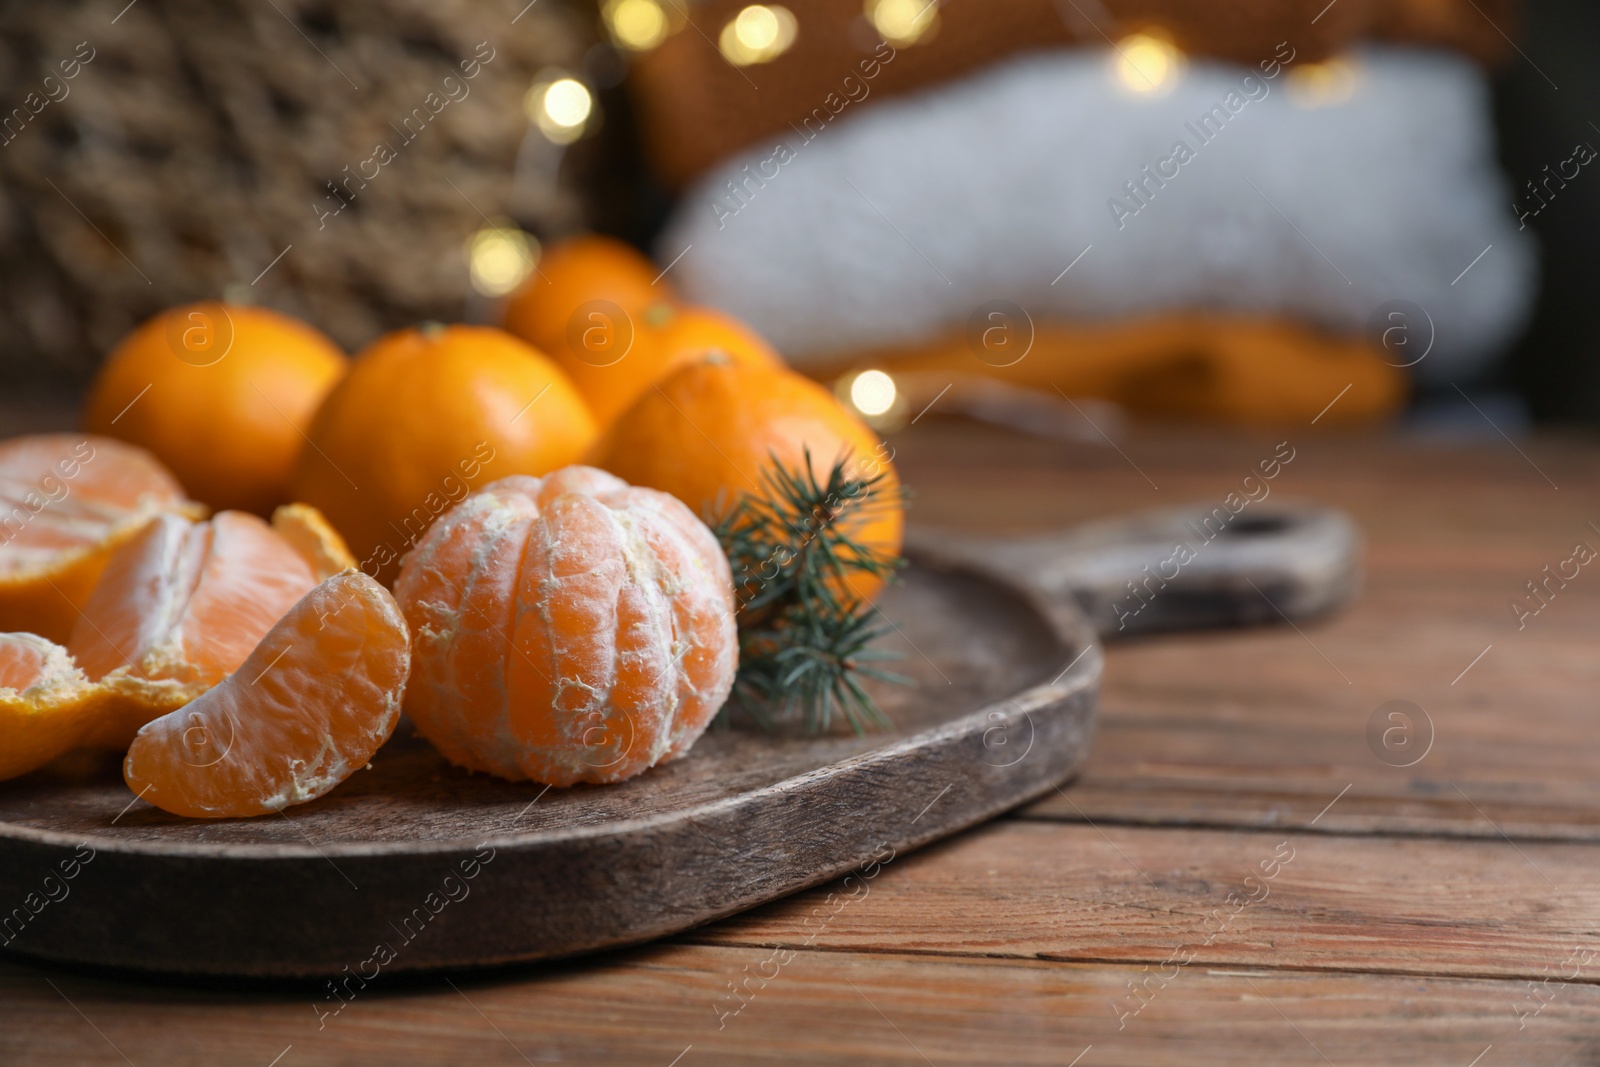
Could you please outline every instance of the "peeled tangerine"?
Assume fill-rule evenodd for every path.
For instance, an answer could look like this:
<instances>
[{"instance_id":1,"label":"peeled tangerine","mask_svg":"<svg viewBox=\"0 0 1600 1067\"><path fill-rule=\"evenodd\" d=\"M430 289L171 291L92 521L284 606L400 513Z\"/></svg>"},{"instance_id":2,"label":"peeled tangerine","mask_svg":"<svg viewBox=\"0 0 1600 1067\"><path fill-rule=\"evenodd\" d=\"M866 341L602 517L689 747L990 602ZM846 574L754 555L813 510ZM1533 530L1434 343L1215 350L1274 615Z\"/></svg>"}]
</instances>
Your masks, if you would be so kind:
<instances>
[{"instance_id":1,"label":"peeled tangerine","mask_svg":"<svg viewBox=\"0 0 1600 1067\"><path fill-rule=\"evenodd\" d=\"M559 786L620 781L686 753L729 695L738 660L730 568L714 536L680 501L660 491L634 487L600 470L573 465L541 478L515 475L490 484L444 513L405 560L394 591L412 631L413 672L405 709L418 730L453 762L468 769Z\"/></svg>"},{"instance_id":2,"label":"peeled tangerine","mask_svg":"<svg viewBox=\"0 0 1600 1067\"><path fill-rule=\"evenodd\" d=\"M81 745L126 749L140 726L195 699L235 671L279 619L322 580L352 565L343 543L314 509L292 504L276 511L272 525L246 513L224 512L199 523L177 514L157 514L118 546L103 564L100 581L79 612L65 648L28 633L0 634L0 780L30 771Z\"/></svg>"},{"instance_id":3,"label":"peeled tangerine","mask_svg":"<svg viewBox=\"0 0 1600 1067\"><path fill-rule=\"evenodd\" d=\"M134 739L124 764L124 780L139 797L171 813L194 818L241 817L271 813L322 796L368 762L392 732L400 714L410 662L406 624L392 595L371 577L352 569L326 580L309 592L271 629L233 674L190 704L145 725Z\"/></svg>"},{"instance_id":4,"label":"peeled tangerine","mask_svg":"<svg viewBox=\"0 0 1600 1067\"><path fill-rule=\"evenodd\" d=\"M225 511L202 523L174 515L159 515L113 554L72 630L66 647L89 681L105 690L105 701L82 743L125 749L144 723L189 703L230 675L290 609L322 580L354 564L343 544L315 510L300 504L278 509L271 524L245 512Z\"/></svg>"},{"instance_id":5,"label":"peeled tangerine","mask_svg":"<svg viewBox=\"0 0 1600 1067\"><path fill-rule=\"evenodd\" d=\"M75 665L65 648L32 633L0 633L0 762L0 780L38 768L76 745L88 722L97 713L99 692Z\"/></svg>"},{"instance_id":6,"label":"peeled tangerine","mask_svg":"<svg viewBox=\"0 0 1600 1067\"><path fill-rule=\"evenodd\" d=\"M0 630L30 631L58 642L67 640L78 611L93 590L111 553L157 515L170 512L199 517L205 509L187 500L176 479L145 450L105 437L71 434L46 434L20 437L0 443Z\"/></svg>"}]
</instances>

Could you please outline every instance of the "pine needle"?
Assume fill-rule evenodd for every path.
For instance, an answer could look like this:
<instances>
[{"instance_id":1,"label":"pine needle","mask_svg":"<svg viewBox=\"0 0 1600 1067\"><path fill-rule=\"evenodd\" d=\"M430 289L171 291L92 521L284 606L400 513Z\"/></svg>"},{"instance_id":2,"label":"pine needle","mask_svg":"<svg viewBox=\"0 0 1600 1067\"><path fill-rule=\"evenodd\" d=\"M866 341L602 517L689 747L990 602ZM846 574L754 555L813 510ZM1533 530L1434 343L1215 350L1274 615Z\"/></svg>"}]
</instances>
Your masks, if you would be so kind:
<instances>
[{"instance_id":1,"label":"pine needle","mask_svg":"<svg viewBox=\"0 0 1600 1067\"><path fill-rule=\"evenodd\" d=\"M840 717L858 734L892 725L861 684L863 678L908 685L907 679L871 665L898 656L871 645L890 628L873 621L874 608L855 594L853 579L893 580L902 561L858 540L854 533L873 513L903 506L904 491L887 488L883 471L867 478L850 476L850 456L835 460L824 483L815 478L808 449L803 470L784 469L775 455L763 474L762 494L743 496L709 522L730 561L739 611L740 664L733 691L736 702L764 728L797 719L808 734L824 732Z\"/></svg>"}]
</instances>

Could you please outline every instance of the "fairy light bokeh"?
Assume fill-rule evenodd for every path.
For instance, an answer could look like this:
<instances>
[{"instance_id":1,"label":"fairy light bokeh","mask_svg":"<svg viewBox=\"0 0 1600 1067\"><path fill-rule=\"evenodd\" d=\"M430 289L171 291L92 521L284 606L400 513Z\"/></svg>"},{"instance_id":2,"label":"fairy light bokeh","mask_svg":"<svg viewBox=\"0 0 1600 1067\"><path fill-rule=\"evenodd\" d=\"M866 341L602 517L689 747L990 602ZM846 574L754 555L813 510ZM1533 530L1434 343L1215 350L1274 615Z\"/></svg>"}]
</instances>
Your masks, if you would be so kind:
<instances>
[{"instance_id":1,"label":"fairy light bokeh","mask_svg":"<svg viewBox=\"0 0 1600 1067\"><path fill-rule=\"evenodd\" d=\"M1336 56L1321 62L1296 64L1288 70L1287 89L1289 100L1298 107L1312 109L1333 106L1346 102L1358 91L1362 78L1360 66L1352 57Z\"/></svg>"},{"instance_id":2,"label":"fairy light bokeh","mask_svg":"<svg viewBox=\"0 0 1600 1067\"><path fill-rule=\"evenodd\" d=\"M660 45L670 33L670 18L659 0L609 0L602 9L602 15L608 31L614 42L625 49L641 52L650 50Z\"/></svg>"},{"instance_id":3,"label":"fairy light bokeh","mask_svg":"<svg viewBox=\"0 0 1600 1067\"><path fill-rule=\"evenodd\" d=\"M540 253L539 242L509 220L499 220L483 227L468 238L467 245L469 276L473 289L484 296L495 298L506 295L518 288L532 271Z\"/></svg>"},{"instance_id":4,"label":"fairy light bokeh","mask_svg":"<svg viewBox=\"0 0 1600 1067\"><path fill-rule=\"evenodd\" d=\"M581 137L594 112L594 99L588 88L581 81L569 76L560 76L548 81L537 82L524 97L524 108L528 117L548 139L558 144L568 144Z\"/></svg>"},{"instance_id":5,"label":"fairy light bokeh","mask_svg":"<svg viewBox=\"0 0 1600 1067\"><path fill-rule=\"evenodd\" d=\"M1139 96L1158 97L1170 93L1177 83L1181 73L1182 54L1170 41L1155 33L1136 33L1123 38L1115 44L1112 54L1112 67L1115 79L1122 89Z\"/></svg>"},{"instance_id":6,"label":"fairy light bokeh","mask_svg":"<svg viewBox=\"0 0 1600 1067\"><path fill-rule=\"evenodd\" d=\"M866 0L863 11L875 30L889 43L899 46L909 46L930 37L937 30L939 19L939 0Z\"/></svg>"},{"instance_id":7,"label":"fairy light bokeh","mask_svg":"<svg viewBox=\"0 0 1600 1067\"><path fill-rule=\"evenodd\" d=\"M768 62L782 55L792 46L798 35L798 20L788 8L774 4L753 4L745 7L723 26L717 45L727 60L736 66L746 66Z\"/></svg>"}]
</instances>

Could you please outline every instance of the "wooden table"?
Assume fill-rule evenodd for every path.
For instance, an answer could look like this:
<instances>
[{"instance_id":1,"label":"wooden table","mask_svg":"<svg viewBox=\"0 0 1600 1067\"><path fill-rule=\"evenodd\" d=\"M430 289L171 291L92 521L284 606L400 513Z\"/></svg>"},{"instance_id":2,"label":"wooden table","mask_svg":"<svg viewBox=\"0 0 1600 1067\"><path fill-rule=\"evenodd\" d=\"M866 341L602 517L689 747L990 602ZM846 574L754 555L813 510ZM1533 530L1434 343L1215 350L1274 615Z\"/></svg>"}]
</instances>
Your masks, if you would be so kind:
<instances>
[{"instance_id":1,"label":"wooden table","mask_svg":"<svg viewBox=\"0 0 1600 1067\"><path fill-rule=\"evenodd\" d=\"M1600 1051L1600 565L1548 583L1543 609L1519 620L1514 601L1538 607L1526 584L1565 566L1580 541L1600 551L1600 449L1579 440L1434 446L1396 437L1287 432L1268 438L1143 432L1114 450L1039 441L963 424L934 424L896 440L919 522L1018 533L1150 505L1220 501L1285 436L1296 452L1273 492L1341 505L1355 514L1370 536L1367 587L1351 609L1321 624L1147 639L1110 648L1099 737L1088 770L1058 796L883 868L865 897L845 903L830 885L662 943L578 962L372 988L318 1026L323 990L190 988L0 963L0 1062L149 1065L626 1063L661 1067L746 1062L1128 1064L1228 1062L1494 1065L1596 1062ZM816 909L830 918L809 948L800 923ZM1410 733L1379 706L1412 701Z\"/></svg>"}]
</instances>

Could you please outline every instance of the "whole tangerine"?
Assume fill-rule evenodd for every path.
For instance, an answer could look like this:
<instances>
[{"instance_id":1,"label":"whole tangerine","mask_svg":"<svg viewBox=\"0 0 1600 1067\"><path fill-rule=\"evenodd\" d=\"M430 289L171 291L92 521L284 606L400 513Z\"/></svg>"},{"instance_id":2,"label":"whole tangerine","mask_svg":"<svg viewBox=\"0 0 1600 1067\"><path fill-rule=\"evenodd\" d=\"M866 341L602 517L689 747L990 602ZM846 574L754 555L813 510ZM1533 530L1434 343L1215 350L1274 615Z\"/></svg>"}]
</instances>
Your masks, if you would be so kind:
<instances>
[{"instance_id":1,"label":"whole tangerine","mask_svg":"<svg viewBox=\"0 0 1600 1067\"><path fill-rule=\"evenodd\" d=\"M582 331L591 325L580 309L636 317L649 306L673 295L668 282L658 280L659 271L646 256L620 240L586 233L556 242L544 248L529 279L507 301L503 318L505 329L545 352L556 356L566 345L570 330Z\"/></svg>"},{"instance_id":2,"label":"whole tangerine","mask_svg":"<svg viewBox=\"0 0 1600 1067\"><path fill-rule=\"evenodd\" d=\"M588 311L589 326L567 339L567 344L554 350L555 358L572 377L602 427L609 426L650 387L677 368L712 351L721 352L734 362L747 362L775 368L784 366L781 357L764 339L736 319L710 308L660 301L629 321L617 324L605 311Z\"/></svg>"},{"instance_id":3,"label":"whole tangerine","mask_svg":"<svg viewBox=\"0 0 1600 1067\"><path fill-rule=\"evenodd\" d=\"M493 327L431 324L390 333L367 346L317 412L291 481L296 498L319 508L345 540L365 572L387 583L399 570L399 558L440 515L482 483L511 474L543 474L576 461L590 447L597 433L594 421L567 375L548 358L508 333Z\"/></svg>"},{"instance_id":4,"label":"whole tangerine","mask_svg":"<svg viewBox=\"0 0 1600 1067\"><path fill-rule=\"evenodd\" d=\"M347 368L346 356L332 340L306 323L269 309L211 302L173 308L150 319L124 338L107 358L91 386L84 413L85 429L144 447L169 467L190 495L216 509L240 509L264 515L289 499L290 475L315 409Z\"/></svg>"},{"instance_id":5,"label":"whole tangerine","mask_svg":"<svg viewBox=\"0 0 1600 1067\"><path fill-rule=\"evenodd\" d=\"M665 493L629 485L604 471L574 465L541 479L514 476L493 483L449 510L405 559L394 593L412 633L412 673L404 708L417 728L451 761L468 769L558 786L619 781L686 753L730 694L739 652L729 565L712 533L682 503Z\"/></svg>"},{"instance_id":6,"label":"whole tangerine","mask_svg":"<svg viewBox=\"0 0 1600 1067\"><path fill-rule=\"evenodd\" d=\"M834 510L838 529L885 560L898 558L903 542L904 508L890 448L822 386L786 369L733 360L716 352L680 367L649 389L607 431L591 453L592 462L631 483L670 492L703 518L723 515L741 494L777 503L772 478L776 468L826 484L834 462L843 461L847 477L876 481L869 491L838 503ZM881 590L882 579L864 574L851 577L842 593L864 602Z\"/></svg>"}]
</instances>

